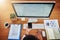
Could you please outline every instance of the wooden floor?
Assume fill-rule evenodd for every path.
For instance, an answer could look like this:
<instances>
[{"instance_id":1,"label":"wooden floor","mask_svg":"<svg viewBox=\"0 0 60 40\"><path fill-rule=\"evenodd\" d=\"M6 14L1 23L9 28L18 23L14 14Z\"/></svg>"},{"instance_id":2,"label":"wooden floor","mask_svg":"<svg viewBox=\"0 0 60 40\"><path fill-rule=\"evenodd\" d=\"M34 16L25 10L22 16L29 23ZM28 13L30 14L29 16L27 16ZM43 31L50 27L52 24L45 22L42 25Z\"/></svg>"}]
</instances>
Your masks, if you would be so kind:
<instances>
[{"instance_id":1,"label":"wooden floor","mask_svg":"<svg viewBox=\"0 0 60 40\"><path fill-rule=\"evenodd\" d=\"M10 18L10 14L15 12L13 10L13 9L11 5L11 2L12 0L6 0L5 3L1 4L3 5L0 4L0 40L7 40L8 38L9 27L7 30L4 26L5 21L6 22L13 23ZM60 27L60 0L55 0L56 2L55 6L50 17L50 19L58 19L59 25ZM43 20L41 19L40 18L39 23L43 23ZM38 0L39 1L45 1L47 0ZM47 1L51 1L52 0L48 0ZM17 1L17 0L13 0L15 1ZM24 0L22 0L22 1L26 1ZM32 1L34 1L34 0L30 0ZM19 0L20 2L21 0ZM29 1L31 1L29 0L27 0ZM35 0L36 2L37 0ZM19 21L18 22L19 24Z\"/></svg>"}]
</instances>

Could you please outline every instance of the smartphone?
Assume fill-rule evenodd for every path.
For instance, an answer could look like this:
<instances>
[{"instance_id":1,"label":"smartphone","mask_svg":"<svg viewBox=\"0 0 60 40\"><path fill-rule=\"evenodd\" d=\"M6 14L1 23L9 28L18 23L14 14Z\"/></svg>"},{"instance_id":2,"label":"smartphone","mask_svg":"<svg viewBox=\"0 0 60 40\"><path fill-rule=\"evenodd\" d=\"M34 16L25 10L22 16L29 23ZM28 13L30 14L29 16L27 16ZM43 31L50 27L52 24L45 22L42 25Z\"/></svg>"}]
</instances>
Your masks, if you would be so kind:
<instances>
[{"instance_id":1,"label":"smartphone","mask_svg":"<svg viewBox=\"0 0 60 40\"><path fill-rule=\"evenodd\" d=\"M28 23L28 28L32 28L32 23Z\"/></svg>"}]
</instances>

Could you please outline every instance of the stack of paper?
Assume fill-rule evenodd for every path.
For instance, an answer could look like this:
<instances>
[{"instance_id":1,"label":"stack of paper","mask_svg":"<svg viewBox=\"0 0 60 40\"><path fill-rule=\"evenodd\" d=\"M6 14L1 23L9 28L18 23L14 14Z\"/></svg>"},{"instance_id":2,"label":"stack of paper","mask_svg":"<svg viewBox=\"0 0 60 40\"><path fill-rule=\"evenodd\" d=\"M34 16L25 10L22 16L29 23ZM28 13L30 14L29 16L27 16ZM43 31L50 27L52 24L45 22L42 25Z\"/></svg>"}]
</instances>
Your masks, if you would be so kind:
<instances>
[{"instance_id":1,"label":"stack of paper","mask_svg":"<svg viewBox=\"0 0 60 40\"><path fill-rule=\"evenodd\" d=\"M52 28L47 28L46 30L48 40L49 39L55 39L54 33Z\"/></svg>"},{"instance_id":2,"label":"stack of paper","mask_svg":"<svg viewBox=\"0 0 60 40\"><path fill-rule=\"evenodd\" d=\"M55 35L55 39L60 39L60 34L58 29L56 28L57 29L53 29L54 35Z\"/></svg>"}]
</instances>

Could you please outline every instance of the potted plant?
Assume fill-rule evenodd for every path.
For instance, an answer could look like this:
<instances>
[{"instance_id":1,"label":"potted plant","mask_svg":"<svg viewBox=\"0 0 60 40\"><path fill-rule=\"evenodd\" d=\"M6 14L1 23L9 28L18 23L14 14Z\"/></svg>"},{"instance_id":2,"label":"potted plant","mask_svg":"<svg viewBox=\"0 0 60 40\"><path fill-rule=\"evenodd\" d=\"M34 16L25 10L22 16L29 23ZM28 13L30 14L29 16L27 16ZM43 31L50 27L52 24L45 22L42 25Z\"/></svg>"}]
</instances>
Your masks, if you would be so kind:
<instances>
[{"instance_id":1,"label":"potted plant","mask_svg":"<svg viewBox=\"0 0 60 40\"><path fill-rule=\"evenodd\" d=\"M10 13L10 18L12 21L17 20L16 16L13 12L11 15Z\"/></svg>"}]
</instances>

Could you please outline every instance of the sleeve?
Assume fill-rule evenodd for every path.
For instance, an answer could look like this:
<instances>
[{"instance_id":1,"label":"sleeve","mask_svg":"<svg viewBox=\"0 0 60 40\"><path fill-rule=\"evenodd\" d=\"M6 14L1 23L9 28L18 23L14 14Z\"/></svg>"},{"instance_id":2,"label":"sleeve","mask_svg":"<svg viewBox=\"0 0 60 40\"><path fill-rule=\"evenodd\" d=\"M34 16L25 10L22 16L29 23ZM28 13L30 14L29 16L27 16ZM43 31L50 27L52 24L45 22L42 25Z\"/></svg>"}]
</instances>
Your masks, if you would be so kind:
<instances>
[{"instance_id":1,"label":"sleeve","mask_svg":"<svg viewBox=\"0 0 60 40\"><path fill-rule=\"evenodd\" d=\"M20 39L23 40L24 37L26 37L26 35L22 35L24 36Z\"/></svg>"}]
</instances>

